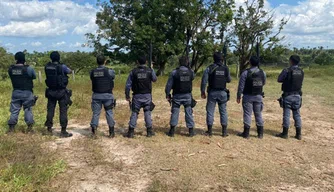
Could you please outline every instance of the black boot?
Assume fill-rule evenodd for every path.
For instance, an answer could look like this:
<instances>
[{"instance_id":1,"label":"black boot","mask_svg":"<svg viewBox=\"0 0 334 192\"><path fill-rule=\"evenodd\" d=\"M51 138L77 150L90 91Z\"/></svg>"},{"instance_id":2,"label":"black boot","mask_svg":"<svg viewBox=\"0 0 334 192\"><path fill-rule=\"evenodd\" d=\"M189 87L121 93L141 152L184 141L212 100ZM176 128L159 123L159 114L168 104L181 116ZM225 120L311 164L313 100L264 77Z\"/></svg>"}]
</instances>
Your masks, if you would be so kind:
<instances>
[{"instance_id":1,"label":"black boot","mask_svg":"<svg viewBox=\"0 0 334 192\"><path fill-rule=\"evenodd\" d=\"M66 131L66 127L62 127L61 130L60 137L65 138L74 136L73 135L73 134Z\"/></svg>"},{"instance_id":2,"label":"black boot","mask_svg":"<svg viewBox=\"0 0 334 192\"><path fill-rule=\"evenodd\" d=\"M279 134L276 135L276 137L279 137L284 139L288 139L288 128L287 127L283 127L283 132Z\"/></svg>"},{"instance_id":3,"label":"black boot","mask_svg":"<svg viewBox=\"0 0 334 192\"><path fill-rule=\"evenodd\" d=\"M155 135L155 133L153 131L152 127L148 127L147 130L147 137L151 137Z\"/></svg>"},{"instance_id":4,"label":"black boot","mask_svg":"<svg viewBox=\"0 0 334 192\"><path fill-rule=\"evenodd\" d=\"M109 138L114 138L115 136L114 127L109 127Z\"/></svg>"},{"instance_id":5,"label":"black boot","mask_svg":"<svg viewBox=\"0 0 334 192\"><path fill-rule=\"evenodd\" d=\"M195 135L194 129L193 128L189 128L189 137L194 137Z\"/></svg>"},{"instance_id":6,"label":"black boot","mask_svg":"<svg viewBox=\"0 0 334 192\"><path fill-rule=\"evenodd\" d=\"M97 128L98 127L92 126L91 127L92 135L95 136L96 136Z\"/></svg>"},{"instance_id":7,"label":"black boot","mask_svg":"<svg viewBox=\"0 0 334 192\"><path fill-rule=\"evenodd\" d=\"M227 132L227 126L223 125L222 126L222 137L228 137L229 136Z\"/></svg>"},{"instance_id":8,"label":"black boot","mask_svg":"<svg viewBox=\"0 0 334 192\"><path fill-rule=\"evenodd\" d=\"M52 127L47 127L47 133L48 135L52 135L52 130L53 132Z\"/></svg>"},{"instance_id":9,"label":"black boot","mask_svg":"<svg viewBox=\"0 0 334 192\"><path fill-rule=\"evenodd\" d=\"M27 133L29 133L33 134L34 132L33 128L33 124L30 124L29 126L28 124Z\"/></svg>"},{"instance_id":10,"label":"black boot","mask_svg":"<svg viewBox=\"0 0 334 192\"><path fill-rule=\"evenodd\" d=\"M208 130L204 133L208 136L211 137L213 135L212 130L212 125L209 125L207 126Z\"/></svg>"},{"instance_id":11,"label":"black boot","mask_svg":"<svg viewBox=\"0 0 334 192\"><path fill-rule=\"evenodd\" d=\"M175 130L175 126L171 126L169 132L166 134L170 137L174 137Z\"/></svg>"},{"instance_id":12,"label":"black boot","mask_svg":"<svg viewBox=\"0 0 334 192\"><path fill-rule=\"evenodd\" d=\"M244 131L243 132L238 134L238 136L242 137L246 139L249 139L249 136L250 126L246 125L244 125Z\"/></svg>"},{"instance_id":13,"label":"black boot","mask_svg":"<svg viewBox=\"0 0 334 192\"><path fill-rule=\"evenodd\" d=\"M302 138L301 133L301 128L300 127L296 127L296 134L295 138L299 140L303 139Z\"/></svg>"},{"instance_id":14,"label":"black boot","mask_svg":"<svg viewBox=\"0 0 334 192\"><path fill-rule=\"evenodd\" d=\"M263 133L264 129L263 126L257 126L257 128L258 138L261 139L263 138Z\"/></svg>"},{"instance_id":15,"label":"black boot","mask_svg":"<svg viewBox=\"0 0 334 192\"><path fill-rule=\"evenodd\" d=\"M7 134L11 134L14 133L15 129L15 125L9 125L9 130L8 128Z\"/></svg>"},{"instance_id":16,"label":"black boot","mask_svg":"<svg viewBox=\"0 0 334 192\"><path fill-rule=\"evenodd\" d=\"M134 138L134 128L130 127L129 128L127 135L128 138Z\"/></svg>"}]
</instances>

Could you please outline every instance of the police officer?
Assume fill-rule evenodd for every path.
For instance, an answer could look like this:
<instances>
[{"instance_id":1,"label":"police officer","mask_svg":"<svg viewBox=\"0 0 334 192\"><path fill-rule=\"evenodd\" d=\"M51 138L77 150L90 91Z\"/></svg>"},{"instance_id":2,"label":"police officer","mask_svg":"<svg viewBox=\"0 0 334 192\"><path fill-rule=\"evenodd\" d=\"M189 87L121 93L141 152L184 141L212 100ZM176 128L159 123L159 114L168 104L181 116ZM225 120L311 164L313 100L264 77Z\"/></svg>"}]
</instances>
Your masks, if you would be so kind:
<instances>
[{"instance_id":1,"label":"police officer","mask_svg":"<svg viewBox=\"0 0 334 192\"><path fill-rule=\"evenodd\" d=\"M68 84L68 78L67 74L71 74L71 70L64 64L60 64L60 55L57 51L53 51L50 55L51 62L47 63L45 67L46 78L45 82L46 82L47 87L45 95L48 100L47 107L47 119L45 125L49 134L52 134L52 130L54 113L57 102L58 102L60 110L60 118L61 132L60 137L70 137L73 135L67 132L66 130L68 122L67 112L68 110L68 106L72 104L70 99L71 95L71 91L66 88Z\"/></svg>"},{"instance_id":2,"label":"police officer","mask_svg":"<svg viewBox=\"0 0 334 192\"><path fill-rule=\"evenodd\" d=\"M107 122L109 126L109 137L112 138L115 136L114 129L115 122L113 117L113 113L112 109L114 108L115 104L114 96L112 92L114 87L114 82L115 74L114 70L105 67L106 60L103 55L98 55L97 58L98 67L91 71L90 76L92 83L92 89L93 93L92 98L92 105L91 103L93 114L91 122L91 127L93 135L95 135L99 123L99 119L101 111L103 104L104 110L105 108Z\"/></svg>"},{"instance_id":3,"label":"police officer","mask_svg":"<svg viewBox=\"0 0 334 192\"><path fill-rule=\"evenodd\" d=\"M282 92L283 90L281 107L283 108L283 132L275 136L287 139L288 137L288 131L290 124L290 113L292 109L294 122L295 122L296 133L295 138L301 141L301 135L302 123L301 119L300 110L302 103L302 86L304 78L304 74L303 70L299 67L300 57L296 55L292 55L290 58L291 67L284 69L281 73L278 78L278 82L282 84Z\"/></svg>"},{"instance_id":4,"label":"police officer","mask_svg":"<svg viewBox=\"0 0 334 192\"><path fill-rule=\"evenodd\" d=\"M25 65L25 56L23 52L17 52L15 55L16 64L10 66L8 72L12 82L13 90L12 94L10 110L11 114L8 122L9 128L8 133L13 133L16 125L18 121L18 118L22 105L24 110L24 119L28 127L27 132L33 132L33 128L34 120L32 111L32 107L35 101L33 93L33 79L36 79L36 75L34 69L27 65Z\"/></svg>"},{"instance_id":5,"label":"police officer","mask_svg":"<svg viewBox=\"0 0 334 192\"><path fill-rule=\"evenodd\" d=\"M140 56L137 60L137 62L140 65L131 71L127 80L126 85L125 91L126 99L130 104L132 112L129 123L129 129L127 135L128 138L134 138L134 130L136 126L139 112L142 107L144 111L144 115L147 131L147 137L152 137L154 134L152 129L152 125L151 112L154 107L152 100L152 82L157 82L157 77L153 69L146 66L146 56ZM133 93L132 103L130 96L130 88Z\"/></svg>"},{"instance_id":6,"label":"police officer","mask_svg":"<svg viewBox=\"0 0 334 192\"><path fill-rule=\"evenodd\" d=\"M226 88L226 84L231 82L230 72L227 66L223 65L222 58L222 53L216 52L213 57L214 57L214 64L207 67L203 75L201 85L201 95L202 99L206 99L206 95L205 91L207 83L209 82L209 85L207 89L208 95L206 108L207 114L207 123L208 131L206 132L208 136L212 136L212 128L214 120L214 114L216 103L218 103L220 115L220 121L222 128L222 136L227 138L228 134L227 132L228 118L226 108L227 103L229 99L229 92Z\"/></svg>"},{"instance_id":7,"label":"police officer","mask_svg":"<svg viewBox=\"0 0 334 192\"><path fill-rule=\"evenodd\" d=\"M264 123L262 118L263 102L263 87L266 82L266 75L264 71L259 68L259 58L255 56L251 56L250 61L251 67L245 70L241 75L239 82L238 90L237 95L237 102L239 105L241 100L241 96L243 93L242 104L243 108L244 130L243 132L238 134L240 136L244 138L249 138L249 134L252 118L252 112L254 112L257 128L258 138L263 139L263 125Z\"/></svg>"},{"instance_id":8,"label":"police officer","mask_svg":"<svg viewBox=\"0 0 334 192\"><path fill-rule=\"evenodd\" d=\"M172 112L170 122L170 129L167 136L174 137L175 127L177 126L179 117L180 107L182 105L184 106L185 114L186 125L189 130L189 136L192 137L194 136L194 124L192 106L192 83L195 75L193 71L187 67L188 65L188 58L184 56L179 58L180 67L176 68L170 75L165 89L166 97L169 103L172 103L172 107L171 112ZM171 97L170 93L173 88L173 97Z\"/></svg>"}]
</instances>

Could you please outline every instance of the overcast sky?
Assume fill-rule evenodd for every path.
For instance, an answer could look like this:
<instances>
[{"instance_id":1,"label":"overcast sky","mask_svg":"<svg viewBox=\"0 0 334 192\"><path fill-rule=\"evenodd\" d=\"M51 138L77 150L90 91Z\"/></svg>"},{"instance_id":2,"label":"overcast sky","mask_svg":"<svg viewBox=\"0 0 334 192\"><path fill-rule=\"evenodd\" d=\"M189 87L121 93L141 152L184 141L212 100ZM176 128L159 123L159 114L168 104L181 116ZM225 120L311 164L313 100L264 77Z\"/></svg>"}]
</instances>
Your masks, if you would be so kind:
<instances>
[{"instance_id":1,"label":"overcast sky","mask_svg":"<svg viewBox=\"0 0 334 192\"><path fill-rule=\"evenodd\" d=\"M79 50L84 51L90 51L90 49L81 47L86 41L84 33L94 32L97 28L95 24L95 17L97 9L96 4L96 0L69 0L63 1L51 0L0 0L0 46L6 47L7 51L14 52L26 49L31 52L35 50L40 51L54 50L73 51ZM275 8L275 18L278 22L279 18L291 16L290 20L282 34L286 37L283 44L293 47L309 47L321 46L334 48L334 0L266 0L266 7L269 9ZM239 3L244 0L235 0Z\"/></svg>"}]
</instances>

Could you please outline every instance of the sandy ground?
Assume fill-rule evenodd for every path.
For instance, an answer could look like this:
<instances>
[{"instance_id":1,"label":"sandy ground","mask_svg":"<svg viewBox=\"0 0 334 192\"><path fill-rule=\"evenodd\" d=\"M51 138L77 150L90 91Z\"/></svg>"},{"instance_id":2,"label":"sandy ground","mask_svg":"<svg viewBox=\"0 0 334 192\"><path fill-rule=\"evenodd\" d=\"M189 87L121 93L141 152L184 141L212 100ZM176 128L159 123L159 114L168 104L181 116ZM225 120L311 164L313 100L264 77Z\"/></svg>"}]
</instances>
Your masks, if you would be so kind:
<instances>
[{"instance_id":1,"label":"sandy ground","mask_svg":"<svg viewBox=\"0 0 334 192\"><path fill-rule=\"evenodd\" d=\"M209 138L201 134L205 131L205 101L200 99L194 113L197 125L196 131L198 135L193 138L188 138L184 120L184 113L180 114L180 127L175 138L169 138L164 134L168 129L169 109L168 104L161 100L155 101L159 104L153 114L154 125L157 135L153 138L146 138L142 113L140 117L135 139L130 140L121 136L126 132L128 116L120 122L116 112L118 120L116 127L117 136L113 139L107 138L107 126L102 112L98 137L93 139L90 135L89 124L89 116L69 122L69 130L75 135L70 138L60 139L44 144L48 147L59 152L68 165L66 172L59 175L52 182L52 187L57 191L177 191L334 191L334 110L329 106L322 105L309 95L304 98L306 104L302 107L303 125L303 141L294 140L294 127L290 128L290 137L287 141L273 136L281 130L281 110L274 98L266 98L263 116L265 120L265 135L263 140L257 139L254 127L251 132L251 139L245 140L236 136L237 131L242 131L241 106L229 103L228 107L230 124L229 129L230 136L224 139L219 136L220 132L218 112L216 112L215 123L215 137ZM119 101L118 110L128 107L126 102Z\"/></svg>"}]
</instances>

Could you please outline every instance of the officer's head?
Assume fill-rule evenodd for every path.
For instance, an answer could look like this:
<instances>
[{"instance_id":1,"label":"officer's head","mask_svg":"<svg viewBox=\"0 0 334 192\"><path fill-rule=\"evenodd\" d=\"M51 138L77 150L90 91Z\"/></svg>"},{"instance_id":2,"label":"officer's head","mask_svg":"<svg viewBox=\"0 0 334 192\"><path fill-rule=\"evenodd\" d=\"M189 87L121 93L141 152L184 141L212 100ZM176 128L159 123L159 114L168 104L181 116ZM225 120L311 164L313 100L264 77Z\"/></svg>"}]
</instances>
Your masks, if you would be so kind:
<instances>
[{"instance_id":1,"label":"officer's head","mask_svg":"<svg viewBox=\"0 0 334 192\"><path fill-rule=\"evenodd\" d=\"M249 61L252 67L253 66L259 66L259 58L256 56L251 56L250 60Z\"/></svg>"},{"instance_id":2,"label":"officer's head","mask_svg":"<svg viewBox=\"0 0 334 192\"><path fill-rule=\"evenodd\" d=\"M97 64L100 65L104 65L106 60L104 56L105 55L99 54L101 55L97 55L96 59L97 57Z\"/></svg>"},{"instance_id":3,"label":"officer's head","mask_svg":"<svg viewBox=\"0 0 334 192\"><path fill-rule=\"evenodd\" d=\"M290 64L293 65L298 65L300 62L300 57L297 55L292 55L289 60L290 60Z\"/></svg>"},{"instance_id":4,"label":"officer's head","mask_svg":"<svg viewBox=\"0 0 334 192\"><path fill-rule=\"evenodd\" d=\"M25 62L25 54L22 52L17 52L15 55L15 59L17 64L24 64Z\"/></svg>"},{"instance_id":5,"label":"officer's head","mask_svg":"<svg viewBox=\"0 0 334 192\"><path fill-rule=\"evenodd\" d=\"M55 51L53 51L52 53L51 51L50 58L52 61L53 62L59 62L60 60L60 56L59 52Z\"/></svg>"},{"instance_id":6,"label":"officer's head","mask_svg":"<svg viewBox=\"0 0 334 192\"><path fill-rule=\"evenodd\" d=\"M141 65L145 65L146 63L146 58L143 54L141 57L140 55L137 59L138 64Z\"/></svg>"},{"instance_id":7,"label":"officer's head","mask_svg":"<svg viewBox=\"0 0 334 192\"><path fill-rule=\"evenodd\" d=\"M223 58L222 53L218 52L215 52L213 56L215 64L216 63L221 63L221 62Z\"/></svg>"},{"instance_id":8,"label":"officer's head","mask_svg":"<svg viewBox=\"0 0 334 192\"><path fill-rule=\"evenodd\" d=\"M188 66L188 58L185 56L181 56L179 59L179 65L182 66Z\"/></svg>"}]
</instances>

